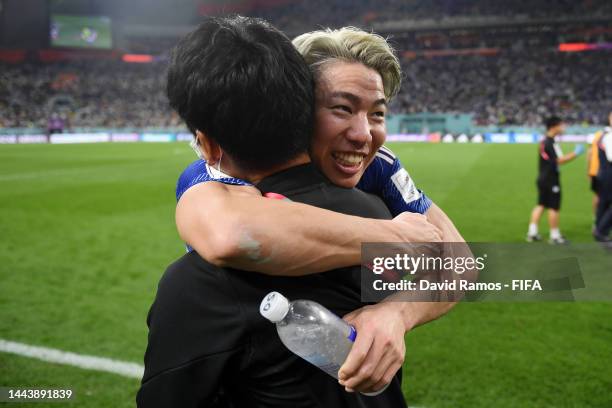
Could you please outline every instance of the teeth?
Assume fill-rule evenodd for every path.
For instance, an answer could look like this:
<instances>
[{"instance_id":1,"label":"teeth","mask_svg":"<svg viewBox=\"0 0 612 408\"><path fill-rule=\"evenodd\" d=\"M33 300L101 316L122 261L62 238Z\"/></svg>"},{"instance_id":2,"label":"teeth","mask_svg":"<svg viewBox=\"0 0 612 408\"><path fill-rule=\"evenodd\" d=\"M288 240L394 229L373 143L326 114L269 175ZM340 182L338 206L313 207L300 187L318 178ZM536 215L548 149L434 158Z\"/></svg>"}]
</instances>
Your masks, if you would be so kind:
<instances>
[{"instance_id":1,"label":"teeth","mask_svg":"<svg viewBox=\"0 0 612 408\"><path fill-rule=\"evenodd\" d=\"M360 154L346 153L334 153L334 157L343 164L352 165L360 165L363 160L364 156Z\"/></svg>"}]
</instances>

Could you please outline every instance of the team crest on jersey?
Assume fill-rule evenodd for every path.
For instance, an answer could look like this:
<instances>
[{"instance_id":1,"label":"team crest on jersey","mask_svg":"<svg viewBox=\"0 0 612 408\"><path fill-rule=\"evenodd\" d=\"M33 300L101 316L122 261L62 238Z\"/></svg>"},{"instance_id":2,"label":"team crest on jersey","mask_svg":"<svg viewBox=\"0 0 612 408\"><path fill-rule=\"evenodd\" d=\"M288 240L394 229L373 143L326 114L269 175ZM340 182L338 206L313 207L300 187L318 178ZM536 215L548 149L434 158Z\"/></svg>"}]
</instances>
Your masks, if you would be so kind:
<instances>
[{"instance_id":1,"label":"team crest on jersey","mask_svg":"<svg viewBox=\"0 0 612 408\"><path fill-rule=\"evenodd\" d=\"M421 197L421 194L414 184L414 183L409 174L406 170L402 168L395 173L391 178L391 179L395 186L402 196L403 200L407 203L417 200Z\"/></svg>"}]
</instances>

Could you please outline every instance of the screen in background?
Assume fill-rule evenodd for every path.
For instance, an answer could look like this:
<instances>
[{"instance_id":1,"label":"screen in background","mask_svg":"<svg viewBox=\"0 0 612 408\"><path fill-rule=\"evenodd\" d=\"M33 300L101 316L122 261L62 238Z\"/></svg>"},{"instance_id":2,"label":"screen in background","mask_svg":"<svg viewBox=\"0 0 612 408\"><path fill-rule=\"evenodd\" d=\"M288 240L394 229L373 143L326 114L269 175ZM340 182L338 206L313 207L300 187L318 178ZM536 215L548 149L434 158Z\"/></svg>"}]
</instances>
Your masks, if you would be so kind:
<instances>
[{"instance_id":1,"label":"screen in background","mask_svg":"<svg viewBox=\"0 0 612 408\"><path fill-rule=\"evenodd\" d=\"M112 48L112 41L111 20L107 17L95 17L77 16L57 15L51 15L50 32L51 46L56 47L70 47L91 48L108 49Z\"/></svg>"}]
</instances>

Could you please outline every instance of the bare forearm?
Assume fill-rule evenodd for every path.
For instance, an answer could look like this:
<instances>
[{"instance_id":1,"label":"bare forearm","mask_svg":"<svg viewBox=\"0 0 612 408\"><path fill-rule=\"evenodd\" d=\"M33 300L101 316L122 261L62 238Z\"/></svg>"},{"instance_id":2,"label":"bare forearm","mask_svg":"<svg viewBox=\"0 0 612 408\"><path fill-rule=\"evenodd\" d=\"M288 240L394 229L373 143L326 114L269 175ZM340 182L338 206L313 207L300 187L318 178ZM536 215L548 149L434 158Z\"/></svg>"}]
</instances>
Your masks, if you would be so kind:
<instances>
[{"instance_id":1,"label":"bare forearm","mask_svg":"<svg viewBox=\"0 0 612 408\"><path fill-rule=\"evenodd\" d=\"M572 152L571 152L557 159L557 163L560 164L564 164L569 162L577 158L578 156L576 153Z\"/></svg>"},{"instance_id":2,"label":"bare forearm","mask_svg":"<svg viewBox=\"0 0 612 408\"><path fill-rule=\"evenodd\" d=\"M442 243L440 247L440 257L444 258L467 257L473 257L471 250L460 233L451 220L434 202L425 214L429 222L436 226L442 233ZM436 293L448 301L438 301L422 302L414 301L402 302L407 330L436 319L446 313L453 308L456 302L450 300L456 300L461 298L461 294L440 292ZM456 280L462 278L473 280L477 278L471 270L461 276L453 271L444 271L444 273L437 278L439 279ZM396 300L410 298L410 295L398 293ZM420 297L416 294L413 298L417 299ZM420 278L424 279L428 276L424 275ZM393 296L387 300L394 300Z\"/></svg>"},{"instance_id":3,"label":"bare forearm","mask_svg":"<svg viewBox=\"0 0 612 408\"><path fill-rule=\"evenodd\" d=\"M443 316L455 306L457 302L403 302L400 306L402 310L406 332L411 330L414 328L437 319Z\"/></svg>"},{"instance_id":4,"label":"bare forearm","mask_svg":"<svg viewBox=\"0 0 612 408\"><path fill-rule=\"evenodd\" d=\"M221 186L196 186L187 191L177 207L177 226L182 239L190 245L203 257L213 264L275 275L295 276L315 273L360 263L362 241L372 242L401 241L401 236L393 233L401 228L387 220L374 220L341 214L298 203L266 199L254 194L236 194L245 191Z\"/></svg>"},{"instance_id":5,"label":"bare forearm","mask_svg":"<svg viewBox=\"0 0 612 408\"><path fill-rule=\"evenodd\" d=\"M442 231L442 242L465 242L464 238L461 235L453 223L447 215L433 202L431 206L427 211L425 215L430 223L437 227L438 229Z\"/></svg>"},{"instance_id":6,"label":"bare forearm","mask_svg":"<svg viewBox=\"0 0 612 408\"><path fill-rule=\"evenodd\" d=\"M344 215L298 203L275 202L271 203L265 202L261 199L246 200L233 208L228 209L229 213L241 213L239 219L235 224L235 232L238 240L234 251L230 252L224 261L227 266L274 275L296 276L321 272L346 266L359 264L361 255L361 242L364 240L376 242L389 240L389 233L380 222L363 218ZM260 214L252 216L248 214Z\"/></svg>"}]
</instances>

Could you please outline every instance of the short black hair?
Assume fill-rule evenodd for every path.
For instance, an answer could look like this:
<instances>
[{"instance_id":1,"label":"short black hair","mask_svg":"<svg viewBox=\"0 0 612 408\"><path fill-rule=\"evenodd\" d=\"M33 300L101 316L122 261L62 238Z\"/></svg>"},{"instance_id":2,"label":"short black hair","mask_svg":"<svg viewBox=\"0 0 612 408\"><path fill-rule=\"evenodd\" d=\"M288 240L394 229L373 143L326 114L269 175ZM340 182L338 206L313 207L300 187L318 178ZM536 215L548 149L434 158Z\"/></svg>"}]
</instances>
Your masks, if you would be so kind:
<instances>
[{"instance_id":1,"label":"short black hair","mask_svg":"<svg viewBox=\"0 0 612 408\"><path fill-rule=\"evenodd\" d=\"M244 170L267 170L283 164L308 150L314 126L314 80L311 72L303 58L284 34L262 19L238 16L208 18L196 29L181 40L173 50L167 74L167 94L172 108L176 110L193 134L198 130L217 142L226 153Z\"/></svg>"},{"instance_id":2,"label":"short black hair","mask_svg":"<svg viewBox=\"0 0 612 408\"><path fill-rule=\"evenodd\" d=\"M553 116L546 118L544 122L547 130L549 130L554 127L557 126L563 122L562 118L558 116Z\"/></svg>"}]
</instances>

